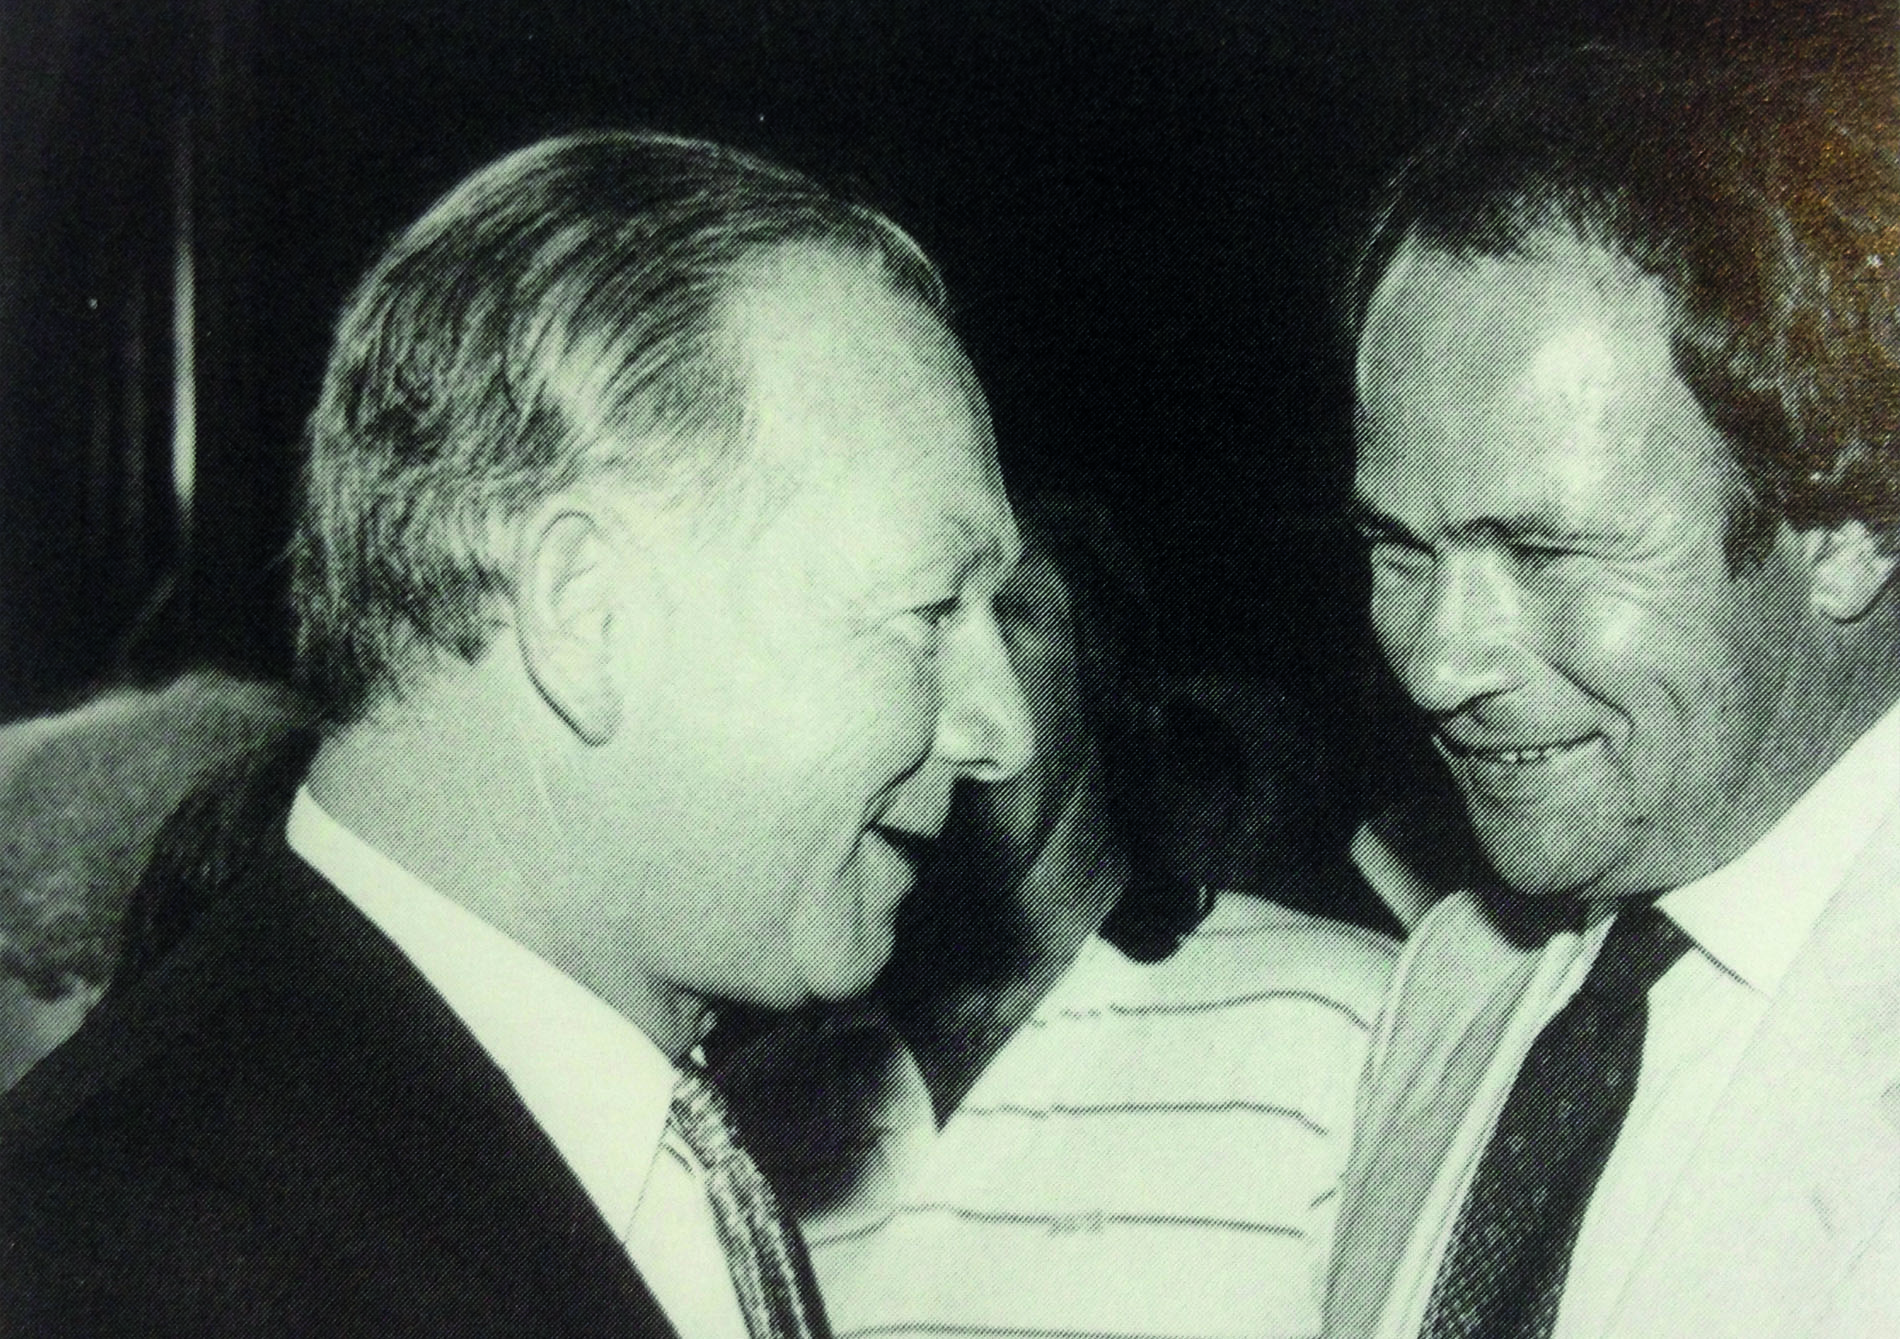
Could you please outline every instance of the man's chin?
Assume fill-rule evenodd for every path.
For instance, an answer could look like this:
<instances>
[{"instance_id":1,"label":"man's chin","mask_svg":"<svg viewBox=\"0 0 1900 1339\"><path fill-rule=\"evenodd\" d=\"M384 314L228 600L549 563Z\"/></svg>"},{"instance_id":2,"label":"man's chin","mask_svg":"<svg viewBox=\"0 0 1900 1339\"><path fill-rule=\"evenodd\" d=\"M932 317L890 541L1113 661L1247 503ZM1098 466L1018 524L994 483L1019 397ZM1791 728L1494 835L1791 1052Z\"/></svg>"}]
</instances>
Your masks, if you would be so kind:
<instances>
[{"instance_id":1,"label":"man's chin","mask_svg":"<svg viewBox=\"0 0 1900 1339\"><path fill-rule=\"evenodd\" d=\"M863 935L857 939L855 947L844 946L826 962L808 967L803 975L810 997L821 1002L838 1003L859 997L869 990L890 958L893 938L887 933L878 942L870 942Z\"/></svg>"},{"instance_id":2,"label":"man's chin","mask_svg":"<svg viewBox=\"0 0 1900 1339\"><path fill-rule=\"evenodd\" d=\"M1610 892L1616 865L1614 856L1575 827L1488 822L1480 815L1474 815L1474 830L1494 873L1505 888L1521 896L1537 898L1563 898L1586 897Z\"/></svg>"},{"instance_id":3,"label":"man's chin","mask_svg":"<svg viewBox=\"0 0 1900 1339\"><path fill-rule=\"evenodd\" d=\"M793 928L791 947L797 976L809 998L826 1002L840 1002L858 997L870 989L892 955L895 939L895 907L858 907L858 914L848 920Z\"/></svg>"},{"instance_id":4,"label":"man's chin","mask_svg":"<svg viewBox=\"0 0 1900 1339\"><path fill-rule=\"evenodd\" d=\"M894 840L876 827L863 834L853 857L829 887L801 899L783 949L812 999L837 1002L854 998L868 991L892 956L901 908L914 893L926 838Z\"/></svg>"}]
</instances>

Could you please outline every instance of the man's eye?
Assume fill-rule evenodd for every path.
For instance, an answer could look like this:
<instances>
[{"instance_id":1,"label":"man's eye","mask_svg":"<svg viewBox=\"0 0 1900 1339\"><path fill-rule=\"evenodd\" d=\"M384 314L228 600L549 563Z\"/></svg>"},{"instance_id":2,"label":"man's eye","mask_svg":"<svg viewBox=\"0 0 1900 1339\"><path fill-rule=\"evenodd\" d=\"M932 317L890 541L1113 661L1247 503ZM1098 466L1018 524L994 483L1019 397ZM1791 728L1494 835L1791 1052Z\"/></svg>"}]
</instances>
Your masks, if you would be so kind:
<instances>
[{"instance_id":1,"label":"man's eye","mask_svg":"<svg viewBox=\"0 0 1900 1339\"><path fill-rule=\"evenodd\" d=\"M939 630L951 622L962 612L963 603L960 597L955 597L921 607L917 612L933 629Z\"/></svg>"},{"instance_id":2,"label":"man's eye","mask_svg":"<svg viewBox=\"0 0 1900 1339\"><path fill-rule=\"evenodd\" d=\"M1511 559L1522 569L1536 570L1571 556L1574 551L1559 545L1551 544L1518 542L1506 546Z\"/></svg>"},{"instance_id":3,"label":"man's eye","mask_svg":"<svg viewBox=\"0 0 1900 1339\"><path fill-rule=\"evenodd\" d=\"M910 609L898 618L898 625L908 639L923 647L933 646L937 638L952 625L963 611L965 605L959 596Z\"/></svg>"},{"instance_id":4,"label":"man's eye","mask_svg":"<svg viewBox=\"0 0 1900 1339\"><path fill-rule=\"evenodd\" d=\"M1375 570L1399 573L1417 573L1429 569L1433 561L1430 551L1419 545L1410 544L1387 537L1367 536L1370 560Z\"/></svg>"}]
</instances>

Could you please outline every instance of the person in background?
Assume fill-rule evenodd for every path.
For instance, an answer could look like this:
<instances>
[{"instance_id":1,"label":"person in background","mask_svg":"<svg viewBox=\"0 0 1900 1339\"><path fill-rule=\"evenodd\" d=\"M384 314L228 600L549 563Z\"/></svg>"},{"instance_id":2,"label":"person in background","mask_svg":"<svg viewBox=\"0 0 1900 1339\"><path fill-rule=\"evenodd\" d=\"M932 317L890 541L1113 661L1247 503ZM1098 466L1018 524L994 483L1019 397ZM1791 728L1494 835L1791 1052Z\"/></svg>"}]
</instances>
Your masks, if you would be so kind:
<instances>
[{"instance_id":1,"label":"person in background","mask_svg":"<svg viewBox=\"0 0 1900 1339\"><path fill-rule=\"evenodd\" d=\"M865 990L889 955L895 913L963 775L1005 780L1027 760L1029 721L990 602L1020 548L980 388L949 326L937 270L895 224L794 172L710 143L628 130L549 139L481 168L392 243L346 306L310 427L292 580L303 679L323 716L320 740L287 808L271 805L203 862L173 862L181 908L140 892L126 970L79 1031L0 1102L0 1327L31 1336L651 1336L684 1339L824 1339L827 1329L800 1246L693 1059L721 1002L782 1009Z\"/></svg>"},{"instance_id":2,"label":"person in background","mask_svg":"<svg viewBox=\"0 0 1900 1339\"><path fill-rule=\"evenodd\" d=\"M936 854L901 917L893 959L866 1002L806 1011L739 1046L716 1068L743 1129L802 1221L839 1335L1302 1335L1315 1333L1338 1184L1351 1139L1352 1095L1394 949L1384 937L1205 885L1243 782L1237 745L1206 720L1178 715L1163 741L1150 629L1139 586L1097 509L1047 498L1025 505L1026 558L997 600L998 615L1036 721L1033 760L1016 778L964 785Z\"/></svg>"},{"instance_id":3,"label":"person in background","mask_svg":"<svg viewBox=\"0 0 1900 1339\"><path fill-rule=\"evenodd\" d=\"M1382 649L1454 779L1489 868L1481 882L1435 905L1409 940L1376 1038L1341 1215L1327 1331L1336 1337L1889 1336L1900 1333L1900 602L1900 170L1891 54L1869 58L1873 74L1698 69L1592 47L1516 78L1428 143L1396 176L1375 219L1356 284L1357 516L1371 552L1371 613Z\"/></svg>"},{"instance_id":4,"label":"person in background","mask_svg":"<svg viewBox=\"0 0 1900 1339\"><path fill-rule=\"evenodd\" d=\"M102 993L115 962L126 905L164 819L197 784L227 763L273 743L306 718L307 708L288 688L201 669L154 688L122 688L99 693L70 710L0 725L0 808L6 836L0 843L0 1091L4 1091L73 1031Z\"/></svg>"}]
</instances>

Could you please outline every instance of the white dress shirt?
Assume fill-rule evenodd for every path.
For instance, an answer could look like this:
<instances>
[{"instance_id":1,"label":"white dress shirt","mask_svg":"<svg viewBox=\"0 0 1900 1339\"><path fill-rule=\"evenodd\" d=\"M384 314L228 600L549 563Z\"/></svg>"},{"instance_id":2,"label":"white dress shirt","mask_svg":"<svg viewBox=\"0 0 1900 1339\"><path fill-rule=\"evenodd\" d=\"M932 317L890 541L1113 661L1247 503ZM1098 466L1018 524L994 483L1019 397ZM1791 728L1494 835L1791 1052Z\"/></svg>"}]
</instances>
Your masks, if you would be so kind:
<instances>
[{"instance_id":1,"label":"white dress shirt","mask_svg":"<svg viewBox=\"0 0 1900 1339\"><path fill-rule=\"evenodd\" d=\"M1883 716L1759 841L1729 864L1660 898L1658 905L1696 945L1651 990L1641 1072L1630 1110L1585 1213L1570 1263L1553 1339L1590 1339L1604 1331L1682 1169L1686 1166L1786 972L1862 852L1900 798L1900 706ZM1595 909L1588 930L1552 941L1555 954L1569 941L1570 961L1546 955L1505 1042L1512 1063L1494 1065L1481 1092L1451 1160L1464 1164L1454 1203L1461 1204L1520 1064L1539 1031L1576 993L1608 934L1615 905ZM1441 1266L1458 1214L1440 1212L1436 1258ZM1422 1324L1427 1297L1419 1294L1410 1302L1415 1324ZM1438 1265L1421 1276L1435 1279Z\"/></svg>"},{"instance_id":2,"label":"white dress shirt","mask_svg":"<svg viewBox=\"0 0 1900 1339\"><path fill-rule=\"evenodd\" d=\"M439 993L509 1079L521 1099L573 1172L683 1339L747 1339L747 1331L703 1186L703 1170L667 1122L677 1069L640 1029L570 977L368 845L328 814L305 789L295 799L287 829L288 845L384 933Z\"/></svg>"}]
</instances>

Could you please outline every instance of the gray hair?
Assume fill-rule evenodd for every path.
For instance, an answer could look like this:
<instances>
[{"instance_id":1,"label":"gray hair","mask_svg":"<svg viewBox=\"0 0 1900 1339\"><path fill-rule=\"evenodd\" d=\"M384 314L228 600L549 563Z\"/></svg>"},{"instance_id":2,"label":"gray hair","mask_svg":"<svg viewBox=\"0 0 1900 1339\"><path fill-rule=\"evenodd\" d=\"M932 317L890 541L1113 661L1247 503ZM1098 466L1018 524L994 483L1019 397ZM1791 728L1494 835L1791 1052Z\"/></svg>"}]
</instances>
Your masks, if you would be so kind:
<instances>
[{"instance_id":1,"label":"gray hair","mask_svg":"<svg viewBox=\"0 0 1900 1339\"><path fill-rule=\"evenodd\" d=\"M773 249L800 243L861 261L890 287L946 318L947 302L940 274L912 239L888 219L794 171L716 144L640 131L595 131L546 140L496 161L458 185L391 245L348 301L337 329L320 398L308 424L292 583L300 677L332 721L350 721L395 688L419 655L450 653L472 663L496 629L492 601L506 586L494 536L548 494L605 470L672 503L709 498L733 479L750 443L744 373L724 331L724 308L748 268Z\"/></svg>"}]
</instances>

